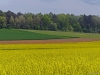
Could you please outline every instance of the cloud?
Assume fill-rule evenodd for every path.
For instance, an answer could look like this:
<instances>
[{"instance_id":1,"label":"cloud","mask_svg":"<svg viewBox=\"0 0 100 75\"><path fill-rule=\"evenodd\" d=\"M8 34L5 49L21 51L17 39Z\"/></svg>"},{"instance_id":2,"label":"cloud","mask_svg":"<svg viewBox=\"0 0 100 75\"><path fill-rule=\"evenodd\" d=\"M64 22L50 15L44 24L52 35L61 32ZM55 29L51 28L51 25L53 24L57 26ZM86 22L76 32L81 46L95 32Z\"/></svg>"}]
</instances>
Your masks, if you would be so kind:
<instances>
[{"instance_id":1,"label":"cloud","mask_svg":"<svg viewBox=\"0 0 100 75\"><path fill-rule=\"evenodd\" d=\"M91 5L100 5L100 0L81 0L84 2Z\"/></svg>"}]
</instances>

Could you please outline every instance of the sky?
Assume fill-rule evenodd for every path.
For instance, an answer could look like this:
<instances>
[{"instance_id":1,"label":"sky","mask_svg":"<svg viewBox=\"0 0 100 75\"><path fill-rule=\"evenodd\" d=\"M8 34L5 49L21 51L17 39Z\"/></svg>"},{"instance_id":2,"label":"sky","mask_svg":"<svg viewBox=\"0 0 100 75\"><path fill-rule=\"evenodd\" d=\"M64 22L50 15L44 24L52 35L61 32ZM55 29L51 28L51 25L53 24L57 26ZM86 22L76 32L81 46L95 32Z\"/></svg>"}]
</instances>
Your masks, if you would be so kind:
<instances>
[{"instance_id":1,"label":"sky","mask_svg":"<svg viewBox=\"0 0 100 75\"><path fill-rule=\"evenodd\" d=\"M83 14L90 15L88 14L93 15L100 15L100 8L99 10L100 6L100 0L0 0L0 10L5 11L5 12L9 10L12 10L10 11L17 13L17 12L28 13L26 12L34 13L36 14L42 12L40 13L44 13L43 14L51 12L57 14L63 13L68 14L68 13L71 14L79 15Z\"/></svg>"}]
</instances>

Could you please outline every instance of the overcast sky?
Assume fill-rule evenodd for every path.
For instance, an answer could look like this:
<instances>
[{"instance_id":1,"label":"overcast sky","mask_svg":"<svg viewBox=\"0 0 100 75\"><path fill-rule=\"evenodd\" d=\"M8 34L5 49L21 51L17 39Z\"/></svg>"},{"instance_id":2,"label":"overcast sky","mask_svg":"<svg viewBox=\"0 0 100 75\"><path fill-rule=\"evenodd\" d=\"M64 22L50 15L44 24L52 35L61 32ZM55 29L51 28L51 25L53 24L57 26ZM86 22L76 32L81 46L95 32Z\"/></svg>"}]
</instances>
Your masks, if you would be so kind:
<instances>
[{"instance_id":1,"label":"overcast sky","mask_svg":"<svg viewBox=\"0 0 100 75\"><path fill-rule=\"evenodd\" d=\"M78 15L82 14L86 14L89 15L87 14L96 15L100 15L100 0L0 0L0 10L6 11L10 10L16 13L19 12L25 13L29 12L34 13L39 13L39 12L43 13L47 13L52 12L57 14L62 13L68 14L66 13Z\"/></svg>"}]
</instances>

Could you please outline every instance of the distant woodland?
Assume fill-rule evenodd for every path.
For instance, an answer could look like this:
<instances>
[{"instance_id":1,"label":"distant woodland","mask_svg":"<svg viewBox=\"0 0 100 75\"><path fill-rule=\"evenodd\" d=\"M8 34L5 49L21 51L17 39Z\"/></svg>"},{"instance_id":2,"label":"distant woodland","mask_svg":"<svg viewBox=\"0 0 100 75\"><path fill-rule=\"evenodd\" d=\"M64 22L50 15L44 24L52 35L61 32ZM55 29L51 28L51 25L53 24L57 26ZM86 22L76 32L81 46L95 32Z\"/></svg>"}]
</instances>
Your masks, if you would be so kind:
<instances>
[{"instance_id":1,"label":"distant woodland","mask_svg":"<svg viewBox=\"0 0 100 75\"><path fill-rule=\"evenodd\" d=\"M4 12L1 10L0 11L0 29L5 28L10 29L8 28L21 29L26 29L41 30L45 30L58 31L58 30L62 31L66 31L71 32L69 31L78 32L93 33L100 33L100 17L95 15L88 15L82 14L84 15L77 15L79 16L72 14L55 14L51 12L47 14L37 13L38 14L30 13L24 13L24 14L20 12L16 13L13 12L9 10L10 11Z\"/></svg>"}]
</instances>

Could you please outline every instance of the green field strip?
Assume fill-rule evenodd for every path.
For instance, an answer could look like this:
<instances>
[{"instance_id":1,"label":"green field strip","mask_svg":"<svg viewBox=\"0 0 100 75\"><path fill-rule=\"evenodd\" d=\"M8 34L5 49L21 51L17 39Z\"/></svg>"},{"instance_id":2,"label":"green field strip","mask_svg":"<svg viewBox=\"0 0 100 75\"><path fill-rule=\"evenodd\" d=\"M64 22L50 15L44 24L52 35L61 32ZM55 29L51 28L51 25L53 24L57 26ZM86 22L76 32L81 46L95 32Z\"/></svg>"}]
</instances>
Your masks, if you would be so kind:
<instances>
[{"instance_id":1,"label":"green field strip","mask_svg":"<svg viewBox=\"0 0 100 75\"><path fill-rule=\"evenodd\" d=\"M38 33L45 34L53 35L66 36L78 37L83 38L96 38L100 39L100 34L98 33L85 33L79 32L81 33L77 32L69 32L55 31L51 31L37 30L23 30L26 31Z\"/></svg>"},{"instance_id":2,"label":"green field strip","mask_svg":"<svg viewBox=\"0 0 100 75\"><path fill-rule=\"evenodd\" d=\"M33 32L26 31L11 29L0 29L0 40L38 40L51 39L61 39L70 38L74 38L76 37L68 36L64 36L56 35L44 34Z\"/></svg>"}]
</instances>

